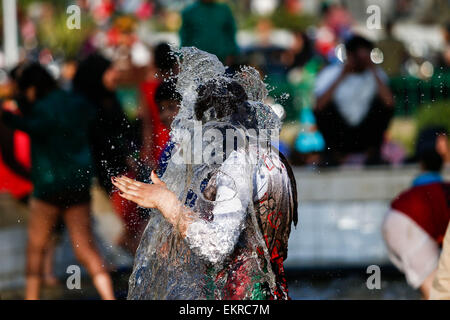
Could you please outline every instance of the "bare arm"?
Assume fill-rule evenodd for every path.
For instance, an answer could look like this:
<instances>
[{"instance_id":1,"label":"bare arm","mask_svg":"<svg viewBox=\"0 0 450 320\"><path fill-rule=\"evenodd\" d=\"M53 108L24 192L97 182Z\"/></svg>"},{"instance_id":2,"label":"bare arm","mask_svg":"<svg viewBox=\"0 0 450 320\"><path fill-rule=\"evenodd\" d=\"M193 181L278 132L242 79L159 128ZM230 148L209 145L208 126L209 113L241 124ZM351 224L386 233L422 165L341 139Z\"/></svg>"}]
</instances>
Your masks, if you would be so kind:
<instances>
[{"instance_id":1,"label":"bare arm","mask_svg":"<svg viewBox=\"0 0 450 320\"><path fill-rule=\"evenodd\" d=\"M173 192L168 189L165 183L160 180L154 171L152 171L151 178L154 184L147 184L136 181L123 176L115 178L112 178L112 182L120 191L120 196L135 203L144 208L153 208L158 209L168 222L169 222L179 230L184 238L191 220L192 214L189 209L184 207Z\"/></svg>"},{"instance_id":2,"label":"bare arm","mask_svg":"<svg viewBox=\"0 0 450 320\"><path fill-rule=\"evenodd\" d=\"M373 73L377 83L378 89L378 93L381 99L386 106L390 108L394 107L394 98L392 93L390 89L380 77L374 65L372 65L371 70Z\"/></svg>"},{"instance_id":3,"label":"bare arm","mask_svg":"<svg viewBox=\"0 0 450 320\"><path fill-rule=\"evenodd\" d=\"M113 179L113 184L121 190L121 196L146 208L155 208L159 210L166 220L174 226L185 239L190 248L200 257L212 263L222 263L233 251L246 222L248 204L251 200L248 177L239 170L242 166L233 164L236 160L241 160L245 157L234 152L230 157L230 161L223 164L221 172L217 175L216 180L213 184L217 191L215 205L211 209L213 220L207 220L200 217L204 212L196 213L182 205L175 194L169 190L153 171L152 175L153 185L145 184L123 177ZM209 208L200 209L201 205L198 210L210 210Z\"/></svg>"}]
</instances>

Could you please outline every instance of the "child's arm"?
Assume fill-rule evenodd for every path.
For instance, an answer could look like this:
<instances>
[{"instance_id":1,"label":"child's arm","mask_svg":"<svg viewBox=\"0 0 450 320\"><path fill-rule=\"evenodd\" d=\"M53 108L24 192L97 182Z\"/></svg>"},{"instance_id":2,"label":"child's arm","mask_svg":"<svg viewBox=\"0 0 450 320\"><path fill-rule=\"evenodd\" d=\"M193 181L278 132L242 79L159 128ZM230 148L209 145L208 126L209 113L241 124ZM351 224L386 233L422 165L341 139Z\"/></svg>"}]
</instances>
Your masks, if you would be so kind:
<instances>
[{"instance_id":1,"label":"child's arm","mask_svg":"<svg viewBox=\"0 0 450 320\"><path fill-rule=\"evenodd\" d=\"M217 194L212 212L213 220L207 221L201 218L199 214L194 212L182 205L175 194L169 190L153 171L152 178L153 184L145 184L125 177L113 178L113 183L121 192L121 196L128 200L132 201L145 208L157 208L170 224L175 226L191 247L198 255L212 263L220 263L232 253L245 224L247 208L251 199L249 182L245 173L245 161L244 156L234 152L222 166L217 178Z\"/></svg>"}]
</instances>

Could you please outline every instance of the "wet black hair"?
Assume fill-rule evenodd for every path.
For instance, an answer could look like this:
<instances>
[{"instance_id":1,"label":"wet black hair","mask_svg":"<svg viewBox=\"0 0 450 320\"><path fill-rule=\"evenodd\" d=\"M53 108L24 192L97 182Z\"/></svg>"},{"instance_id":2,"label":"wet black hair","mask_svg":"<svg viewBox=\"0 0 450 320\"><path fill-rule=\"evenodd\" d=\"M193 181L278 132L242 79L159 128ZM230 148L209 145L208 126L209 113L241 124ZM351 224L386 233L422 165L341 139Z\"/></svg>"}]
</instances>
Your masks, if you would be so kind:
<instances>
[{"instance_id":1,"label":"wet black hair","mask_svg":"<svg viewBox=\"0 0 450 320\"><path fill-rule=\"evenodd\" d=\"M171 48L167 43L159 43L154 49L154 59L156 67L162 71L165 72L169 71L175 67L177 63L177 60L174 53Z\"/></svg>"},{"instance_id":2,"label":"wet black hair","mask_svg":"<svg viewBox=\"0 0 450 320\"><path fill-rule=\"evenodd\" d=\"M351 52L352 53L356 52L359 48L364 48L370 50L370 51L374 49L374 44L370 41L363 37L358 35L353 35L346 41L345 46L347 52Z\"/></svg>"},{"instance_id":3,"label":"wet black hair","mask_svg":"<svg viewBox=\"0 0 450 320\"><path fill-rule=\"evenodd\" d=\"M219 119L238 112L239 108L249 99L243 87L235 81L219 80L211 80L199 86L197 90L198 95L195 107L195 115L198 121L199 120L203 119L204 114L209 108L214 108L216 117Z\"/></svg>"},{"instance_id":4,"label":"wet black hair","mask_svg":"<svg viewBox=\"0 0 450 320\"><path fill-rule=\"evenodd\" d=\"M24 67L17 80L19 89L21 95L24 95L26 90L31 87L36 87L36 98L41 99L57 88L57 82L52 76L43 66L38 63L32 63Z\"/></svg>"},{"instance_id":5,"label":"wet black hair","mask_svg":"<svg viewBox=\"0 0 450 320\"><path fill-rule=\"evenodd\" d=\"M169 100L173 100L178 102L182 102L182 97L178 92L176 88L176 83L173 79L168 81L163 81L158 87L155 94L155 101L158 105L163 101Z\"/></svg>"},{"instance_id":6,"label":"wet black hair","mask_svg":"<svg viewBox=\"0 0 450 320\"><path fill-rule=\"evenodd\" d=\"M420 132L417 142L416 147L416 156L423 166L424 170L434 172L441 172L444 162L444 160L441 155L437 153L436 146L437 138L442 135L449 135L446 129L442 127L431 127L425 129Z\"/></svg>"}]
</instances>

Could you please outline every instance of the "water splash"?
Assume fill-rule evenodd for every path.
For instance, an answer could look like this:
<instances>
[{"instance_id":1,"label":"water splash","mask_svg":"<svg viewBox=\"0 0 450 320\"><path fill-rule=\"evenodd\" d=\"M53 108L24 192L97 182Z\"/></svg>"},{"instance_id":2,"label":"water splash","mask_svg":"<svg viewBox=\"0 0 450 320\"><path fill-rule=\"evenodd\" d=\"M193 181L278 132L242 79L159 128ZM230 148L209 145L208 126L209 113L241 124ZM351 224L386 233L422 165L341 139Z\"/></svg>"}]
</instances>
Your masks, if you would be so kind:
<instances>
[{"instance_id":1,"label":"water splash","mask_svg":"<svg viewBox=\"0 0 450 320\"><path fill-rule=\"evenodd\" d=\"M272 153L271 148L258 149L259 143L238 148L228 155L224 163L205 162L193 164L170 160L162 179L171 191L178 195L180 201L190 208L196 220L190 227L186 239L154 209L137 251L133 273L130 278L129 299L251 299L266 298L276 290L276 280L271 268L270 257L266 243L260 229L261 222L253 203L254 195L261 190L254 190L254 175L263 158L261 152ZM212 128L222 133L231 128L248 132L249 126L253 129L279 131L282 123L277 115L268 105L264 104L268 91L258 72L253 68L245 67L231 77L226 74L226 69L215 56L194 48L182 48L178 54L180 61L177 89L183 98L179 113L172 123L171 139L175 146L172 155L185 150L196 134L194 129L196 122L194 108L197 98L197 87L210 81L238 82L245 90L249 100L245 107L249 118L233 122L230 116L203 123L202 133ZM202 150L212 146L219 150L223 141L216 139L202 143ZM264 142L269 143L271 138L269 134Z\"/></svg>"}]
</instances>

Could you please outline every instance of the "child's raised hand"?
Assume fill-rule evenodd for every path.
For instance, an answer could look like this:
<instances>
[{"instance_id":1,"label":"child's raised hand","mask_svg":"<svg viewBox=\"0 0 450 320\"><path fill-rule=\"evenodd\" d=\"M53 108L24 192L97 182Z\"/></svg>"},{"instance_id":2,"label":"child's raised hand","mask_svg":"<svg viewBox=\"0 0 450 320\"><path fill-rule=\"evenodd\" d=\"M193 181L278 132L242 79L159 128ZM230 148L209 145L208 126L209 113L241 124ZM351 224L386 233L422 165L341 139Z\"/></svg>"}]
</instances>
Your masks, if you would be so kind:
<instances>
[{"instance_id":1,"label":"child's raised hand","mask_svg":"<svg viewBox=\"0 0 450 320\"><path fill-rule=\"evenodd\" d=\"M113 177L112 180L113 185L117 187L120 191L120 196L137 204L142 207L147 208L154 208L158 209L162 201L166 198L168 193L171 193L171 191L167 189L165 183L161 181L153 171L152 172L151 177L154 184L148 184L136 181L124 176L118 177Z\"/></svg>"}]
</instances>

